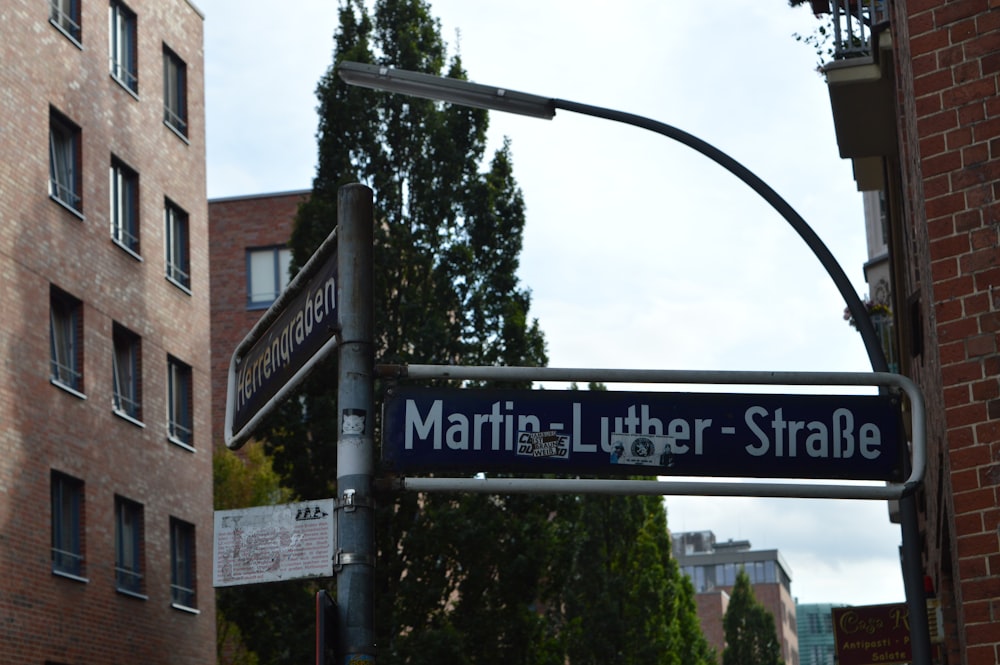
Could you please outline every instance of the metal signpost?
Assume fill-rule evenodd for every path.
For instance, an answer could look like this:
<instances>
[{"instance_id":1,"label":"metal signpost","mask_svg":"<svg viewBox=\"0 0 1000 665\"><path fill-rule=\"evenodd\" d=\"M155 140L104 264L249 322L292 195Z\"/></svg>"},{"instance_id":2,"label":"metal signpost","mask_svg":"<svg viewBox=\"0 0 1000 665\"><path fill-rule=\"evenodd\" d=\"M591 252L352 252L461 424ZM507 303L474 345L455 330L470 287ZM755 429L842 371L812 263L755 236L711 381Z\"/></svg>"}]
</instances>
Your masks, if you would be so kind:
<instances>
[{"instance_id":1,"label":"metal signpost","mask_svg":"<svg viewBox=\"0 0 1000 665\"><path fill-rule=\"evenodd\" d=\"M354 183L338 190L337 226L235 350L229 368L224 437L227 447L238 450L260 424L335 348L338 352L337 398L340 427L337 443L337 499L316 503L308 514L292 505L216 513L216 587L299 577L337 575L337 602L321 610L327 624L327 614L336 613L336 629L323 625L321 650L336 641L339 662L356 664L375 661L373 593L374 540L372 487L374 463L373 416L373 197L370 188ZM332 526L332 537L322 539L320 525Z\"/></svg>"}]
</instances>

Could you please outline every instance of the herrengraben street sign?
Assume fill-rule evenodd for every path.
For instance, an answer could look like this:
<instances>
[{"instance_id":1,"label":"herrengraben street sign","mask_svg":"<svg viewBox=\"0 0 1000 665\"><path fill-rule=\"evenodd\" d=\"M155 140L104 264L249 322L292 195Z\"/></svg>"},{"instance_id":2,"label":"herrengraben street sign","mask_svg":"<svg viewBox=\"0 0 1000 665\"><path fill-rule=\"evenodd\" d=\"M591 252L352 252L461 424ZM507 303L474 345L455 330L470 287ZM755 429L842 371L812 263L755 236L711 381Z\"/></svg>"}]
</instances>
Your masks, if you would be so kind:
<instances>
[{"instance_id":1,"label":"herrengraben street sign","mask_svg":"<svg viewBox=\"0 0 1000 665\"><path fill-rule=\"evenodd\" d=\"M393 472L490 471L602 475L655 475L873 480L900 481L902 433L897 399L874 395L828 395L501 390L400 387L391 390L385 400L383 426L383 460Z\"/></svg>"},{"instance_id":2,"label":"herrengraben street sign","mask_svg":"<svg viewBox=\"0 0 1000 665\"><path fill-rule=\"evenodd\" d=\"M336 347L336 334L339 329L337 302L337 259L335 230L324 242L234 352L229 369L225 429L224 435L227 448L239 448L249 437L257 423L306 376L314 365Z\"/></svg>"}]
</instances>

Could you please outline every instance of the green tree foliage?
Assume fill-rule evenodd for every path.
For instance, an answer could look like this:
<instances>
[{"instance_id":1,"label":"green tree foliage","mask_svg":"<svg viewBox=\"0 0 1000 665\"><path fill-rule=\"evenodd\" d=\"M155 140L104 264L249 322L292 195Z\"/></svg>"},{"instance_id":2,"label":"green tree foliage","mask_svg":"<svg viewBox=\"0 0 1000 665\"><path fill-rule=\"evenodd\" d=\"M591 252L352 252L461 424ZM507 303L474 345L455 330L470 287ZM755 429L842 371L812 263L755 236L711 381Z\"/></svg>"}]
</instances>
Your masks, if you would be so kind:
<instances>
[{"instance_id":1,"label":"green tree foliage","mask_svg":"<svg viewBox=\"0 0 1000 665\"><path fill-rule=\"evenodd\" d=\"M312 583L294 581L260 585L252 585L222 588L217 591L217 660L220 665L262 665L268 663L309 662L312 652L313 618L312 595L316 589ZM213 452L214 505L216 511L284 503L291 500L291 491L283 487L261 442L251 441L237 454L219 447ZM282 640L275 640L274 635L282 635Z\"/></svg>"},{"instance_id":2,"label":"green tree foliage","mask_svg":"<svg viewBox=\"0 0 1000 665\"><path fill-rule=\"evenodd\" d=\"M525 216L524 201L513 174L511 146L506 142L489 158L485 171L487 112L346 86L335 73L341 59L374 63L465 79L459 57L448 58L439 25L425 0L376 0L370 13L362 0L341 0L333 66L319 83L319 162L311 199L300 208L291 242L294 265L302 265L335 225L338 188L353 181L370 185L375 195L375 321L377 362L541 366L547 363L544 339L537 323L529 318L530 294L516 279ZM704 641L699 631L688 634L694 612L670 552L662 503L657 499L544 496L461 496L409 493L377 497L376 627L380 662L392 664L558 665L599 662L703 664ZM262 432L275 471L299 499L314 499L336 496L336 362L329 359L269 421ZM235 602L229 611L262 665L306 661L296 643L312 625L309 584L259 585L272 595L262 602ZM237 587L247 597L257 590Z\"/></svg>"},{"instance_id":3,"label":"green tree foliage","mask_svg":"<svg viewBox=\"0 0 1000 665\"><path fill-rule=\"evenodd\" d=\"M574 665L607 663L681 665L706 665L715 661L700 630L692 595L687 595L676 561L672 558L663 505L659 497L586 496L576 499L577 514L566 521L569 569L568 578L561 583L561 621L566 632L567 656Z\"/></svg>"},{"instance_id":4,"label":"green tree foliage","mask_svg":"<svg viewBox=\"0 0 1000 665\"><path fill-rule=\"evenodd\" d=\"M747 573L741 568L737 576L728 607L723 619L726 646L723 652L722 665L783 665L774 618L770 612L756 600Z\"/></svg>"}]
</instances>

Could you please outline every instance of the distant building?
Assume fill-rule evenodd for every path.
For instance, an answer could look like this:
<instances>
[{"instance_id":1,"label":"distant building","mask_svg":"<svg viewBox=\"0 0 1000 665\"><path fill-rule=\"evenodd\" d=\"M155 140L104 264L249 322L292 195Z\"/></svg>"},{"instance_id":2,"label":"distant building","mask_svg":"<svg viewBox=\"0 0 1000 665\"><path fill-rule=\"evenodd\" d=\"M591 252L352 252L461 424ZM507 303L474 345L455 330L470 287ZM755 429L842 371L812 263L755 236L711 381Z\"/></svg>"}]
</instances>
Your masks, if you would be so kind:
<instances>
[{"instance_id":1,"label":"distant building","mask_svg":"<svg viewBox=\"0 0 1000 665\"><path fill-rule=\"evenodd\" d=\"M215 660L215 608L212 581L212 486L209 354L209 287L204 88L204 17L188 0L73 1L5 0L2 10L3 65L0 69L0 313L0 572L0 663L42 665L117 663L200 665Z\"/></svg>"},{"instance_id":2,"label":"distant building","mask_svg":"<svg viewBox=\"0 0 1000 665\"><path fill-rule=\"evenodd\" d=\"M836 653L832 621L832 609L840 605L824 604L804 604L796 603L800 665L835 665L835 659Z\"/></svg>"},{"instance_id":3,"label":"distant building","mask_svg":"<svg viewBox=\"0 0 1000 665\"><path fill-rule=\"evenodd\" d=\"M781 647L782 657L787 665L799 665L795 604L790 590L791 578L788 566L777 550L752 550L750 542L745 540L717 542L713 531L672 533L673 553L683 573L690 577L695 588L699 617L703 631L711 646L721 655L725 645L722 621L738 572L742 568L747 572L757 600L774 615L777 636Z\"/></svg>"}]
</instances>

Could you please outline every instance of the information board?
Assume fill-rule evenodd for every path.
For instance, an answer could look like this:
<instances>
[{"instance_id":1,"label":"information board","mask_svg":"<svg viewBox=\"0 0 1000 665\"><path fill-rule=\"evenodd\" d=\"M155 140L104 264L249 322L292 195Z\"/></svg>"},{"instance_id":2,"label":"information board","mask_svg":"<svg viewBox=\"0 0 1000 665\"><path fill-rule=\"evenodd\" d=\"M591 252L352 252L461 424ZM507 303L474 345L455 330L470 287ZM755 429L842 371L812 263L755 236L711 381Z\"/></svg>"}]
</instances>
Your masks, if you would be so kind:
<instances>
[{"instance_id":1,"label":"information board","mask_svg":"<svg viewBox=\"0 0 1000 665\"><path fill-rule=\"evenodd\" d=\"M334 533L335 516L333 499L215 512L213 575L215 587L219 587L278 581L309 577L329 577L333 575Z\"/></svg>"}]
</instances>

